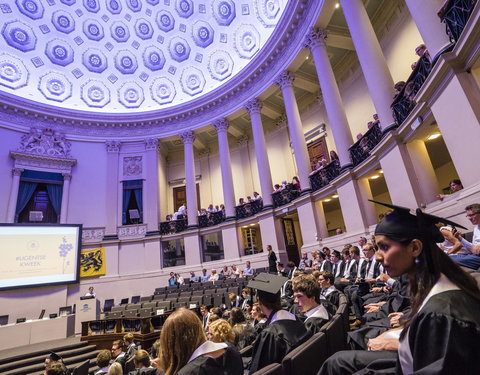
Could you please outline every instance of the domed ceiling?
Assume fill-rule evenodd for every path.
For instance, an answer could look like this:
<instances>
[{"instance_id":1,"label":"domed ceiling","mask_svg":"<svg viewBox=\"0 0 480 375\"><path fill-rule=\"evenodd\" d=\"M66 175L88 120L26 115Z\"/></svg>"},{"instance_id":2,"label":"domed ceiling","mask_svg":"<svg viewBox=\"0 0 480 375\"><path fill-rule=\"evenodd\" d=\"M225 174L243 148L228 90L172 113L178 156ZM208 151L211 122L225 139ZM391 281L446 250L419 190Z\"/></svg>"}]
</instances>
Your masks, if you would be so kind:
<instances>
[{"instance_id":1,"label":"domed ceiling","mask_svg":"<svg viewBox=\"0 0 480 375\"><path fill-rule=\"evenodd\" d=\"M68 109L93 112L117 113L159 110L192 101L218 88L230 80L251 62L270 38L284 12L288 0L4 0L0 2L1 27L0 48L0 91L7 95Z\"/></svg>"}]
</instances>

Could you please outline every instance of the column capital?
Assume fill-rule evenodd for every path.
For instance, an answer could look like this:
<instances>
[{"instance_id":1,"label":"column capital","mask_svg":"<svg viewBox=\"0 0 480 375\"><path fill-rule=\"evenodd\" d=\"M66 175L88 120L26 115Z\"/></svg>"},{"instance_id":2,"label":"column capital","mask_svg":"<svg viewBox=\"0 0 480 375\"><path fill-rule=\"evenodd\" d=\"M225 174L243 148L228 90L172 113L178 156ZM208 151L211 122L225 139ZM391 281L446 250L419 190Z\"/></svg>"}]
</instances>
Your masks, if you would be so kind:
<instances>
[{"instance_id":1,"label":"column capital","mask_svg":"<svg viewBox=\"0 0 480 375\"><path fill-rule=\"evenodd\" d=\"M230 125L229 121L227 119L223 118L219 119L218 119L213 122L213 126L215 127L217 134L223 132L227 132Z\"/></svg>"},{"instance_id":2,"label":"column capital","mask_svg":"<svg viewBox=\"0 0 480 375\"><path fill-rule=\"evenodd\" d=\"M312 28L308 33L305 38L304 44L305 48L309 48L311 50L315 47L316 47L320 45L324 46L326 45L326 41L328 34L327 30L318 28Z\"/></svg>"},{"instance_id":3,"label":"column capital","mask_svg":"<svg viewBox=\"0 0 480 375\"><path fill-rule=\"evenodd\" d=\"M158 138L146 138L148 139L144 139L145 150L152 150L156 151L159 149L160 143Z\"/></svg>"},{"instance_id":4,"label":"column capital","mask_svg":"<svg viewBox=\"0 0 480 375\"><path fill-rule=\"evenodd\" d=\"M71 173L62 173L62 175L64 178L64 180L66 180L70 181L72 176Z\"/></svg>"},{"instance_id":5,"label":"column capital","mask_svg":"<svg viewBox=\"0 0 480 375\"><path fill-rule=\"evenodd\" d=\"M237 143L239 146L243 146L248 144L249 138L247 135L243 135L241 136L237 139Z\"/></svg>"},{"instance_id":6,"label":"column capital","mask_svg":"<svg viewBox=\"0 0 480 375\"><path fill-rule=\"evenodd\" d=\"M245 104L245 108L249 113L250 115L254 113L260 113L260 112L263 107L263 102L255 98L250 100Z\"/></svg>"},{"instance_id":7,"label":"column capital","mask_svg":"<svg viewBox=\"0 0 480 375\"><path fill-rule=\"evenodd\" d=\"M288 87L293 87L294 78L294 73L293 73L289 71L284 71L277 77L274 83L274 84L278 86L282 89Z\"/></svg>"},{"instance_id":8,"label":"column capital","mask_svg":"<svg viewBox=\"0 0 480 375\"><path fill-rule=\"evenodd\" d=\"M24 170L23 168L13 168L12 171L12 175L15 176L21 176L21 175Z\"/></svg>"},{"instance_id":9,"label":"column capital","mask_svg":"<svg viewBox=\"0 0 480 375\"><path fill-rule=\"evenodd\" d=\"M179 134L179 136L184 144L193 144L193 143L195 140L195 134L192 130L188 130Z\"/></svg>"},{"instance_id":10,"label":"column capital","mask_svg":"<svg viewBox=\"0 0 480 375\"><path fill-rule=\"evenodd\" d=\"M112 153L119 152L121 147L121 143L120 141L112 140L110 141L106 141L105 143L107 152L110 153Z\"/></svg>"}]
</instances>

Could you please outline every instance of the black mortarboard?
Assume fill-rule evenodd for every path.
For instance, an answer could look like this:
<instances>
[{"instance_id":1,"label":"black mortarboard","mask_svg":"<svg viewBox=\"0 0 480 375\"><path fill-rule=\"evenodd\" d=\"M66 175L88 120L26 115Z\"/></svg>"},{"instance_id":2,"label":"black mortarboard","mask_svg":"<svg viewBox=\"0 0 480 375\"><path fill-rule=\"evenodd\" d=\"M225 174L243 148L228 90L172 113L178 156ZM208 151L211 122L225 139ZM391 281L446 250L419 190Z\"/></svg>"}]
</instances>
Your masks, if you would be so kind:
<instances>
[{"instance_id":1,"label":"black mortarboard","mask_svg":"<svg viewBox=\"0 0 480 375\"><path fill-rule=\"evenodd\" d=\"M50 354L48 358L53 361L62 361L62 357L54 352L50 352Z\"/></svg>"},{"instance_id":2,"label":"black mortarboard","mask_svg":"<svg viewBox=\"0 0 480 375\"><path fill-rule=\"evenodd\" d=\"M319 255L323 258L325 259L326 258L326 254L324 252L320 251L319 250L318 255Z\"/></svg>"},{"instance_id":3,"label":"black mortarboard","mask_svg":"<svg viewBox=\"0 0 480 375\"><path fill-rule=\"evenodd\" d=\"M280 291L282 287L288 279L288 278L281 276L272 274L264 273L260 273L251 280L248 283L247 287L258 290L256 291L261 294L263 299L270 301L274 301L280 297Z\"/></svg>"},{"instance_id":4,"label":"black mortarboard","mask_svg":"<svg viewBox=\"0 0 480 375\"><path fill-rule=\"evenodd\" d=\"M341 254L338 250L334 250L330 253L332 254L339 258L341 258Z\"/></svg>"},{"instance_id":5,"label":"black mortarboard","mask_svg":"<svg viewBox=\"0 0 480 375\"><path fill-rule=\"evenodd\" d=\"M392 209L393 211L385 216L376 227L375 231L375 235L384 235L388 237L407 239L415 238L432 239L436 242L443 242L444 238L436 224L443 223L466 229L466 228L449 220L425 213L420 209L415 209L415 216L409 208L394 205L370 200L372 202Z\"/></svg>"},{"instance_id":6,"label":"black mortarboard","mask_svg":"<svg viewBox=\"0 0 480 375\"><path fill-rule=\"evenodd\" d=\"M279 262L278 261L277 266L283 267L285 265L283 263Z\"/></svg>"}]
</instances>

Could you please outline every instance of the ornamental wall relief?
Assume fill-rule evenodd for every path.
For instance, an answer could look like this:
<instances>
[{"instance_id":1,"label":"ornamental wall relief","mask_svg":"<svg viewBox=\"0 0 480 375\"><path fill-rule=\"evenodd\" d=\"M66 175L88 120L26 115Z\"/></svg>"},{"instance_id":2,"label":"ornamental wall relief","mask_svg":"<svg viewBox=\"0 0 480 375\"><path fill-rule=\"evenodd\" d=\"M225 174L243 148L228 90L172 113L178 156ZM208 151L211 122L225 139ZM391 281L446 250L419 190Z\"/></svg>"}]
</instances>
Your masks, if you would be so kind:
<instances>
[{"instance_id":1,"label":"ornamental wall relief","mask_svg":"<svg viewBox=\"0 0 480 375\"><path fill-rule=\"evenodd\" d=\"M123 176L126 177L141 177L142 175L143 169L142 160L142 156L131 156L127 157L123 157Z\"/></svg>"}]
</instances>

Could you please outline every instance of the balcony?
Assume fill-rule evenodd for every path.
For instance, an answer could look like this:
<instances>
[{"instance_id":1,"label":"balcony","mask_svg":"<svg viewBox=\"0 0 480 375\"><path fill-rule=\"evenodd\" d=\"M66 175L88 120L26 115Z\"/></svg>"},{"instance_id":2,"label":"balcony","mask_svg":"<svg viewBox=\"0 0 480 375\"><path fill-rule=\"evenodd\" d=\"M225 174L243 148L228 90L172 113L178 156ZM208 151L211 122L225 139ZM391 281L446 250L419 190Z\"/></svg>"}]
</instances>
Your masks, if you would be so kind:
<instances>
[{"instance_id":1,"label":"balcony","mask_svg":"<svg viewBox=\"0 0 480 375\"><path fill-rule=\"evenodd\" d=\"M184 231L187 227L187 221L186 217L181 219L176 220L161 222L160 225L160 235L165 235L177 233Z\"/></svg>"},{"instance_id":2,"label":"balcony","mask_svg":"<svg viewBox=\"0 0 480 375\"><path fill-rule=\"evenodd\" d=\"M350 156L354 167L361 163L363 161L370 156L370 153L373 149L380 141L382 137L382 132L380 128L379 124L374 124L363 136L362 138L349 148Z\"/></svg>"},{"instance_id":3,"label":"balcony","mask_svg":"<svg viewBox=\"0 0 480 375\"><path fill-rule=\"evenodd\" d=\"M327 185L340 174L340 166L338 161L333 161L323 168L319 169L313 174L309 176L311 185L312 191L316 191L322 188Z\"/></svg>"},{"instance_id":4,"label":"balcony","mask_svg":"<svg viewBox=\"0 0 480 375\"><path fill-rule=\"evenodd\" d=\"M213 212L209 213L206 215L202 215L198 216L198 227L203 228L217 225L219 224L225 220L224 213L223 211L219 211L217 212Z\"/></svg>"},{"instance_id":5,"label":"balcony","mask_svg":"<svg viewBox=\"0 0 480 375\"><path fill-rule=\"evenodd\" d=\"M414 100L415 96L422 86L427 78L431 70L432 64L427 56L421 56L417 62L415 67L410 75L401 91L398 93L391 106L394 119L397 125L401 125L415 106L415 102Z\"/></svg>"},{"instance_id":6,"label":"balcony","mask_svg":"<svg viewBox=\"0 0 480 375\"><path fill-rule=\"evenodd\" d=\"M263 203L261 199L257 200L253 200L250 202L235 207L236 213L236 219L241 219L249 217L254 215L261 211L263 208Z\"/></svg>"},{"instance_id":7,"label":"balcony","mask_svg":"<svg viewBox=\"0 0 480 375\"><path fill-rule=\"evenodd\" d=\"M446 29L447 34L452 42L457 42L461 35L472 12L477 1L475 0L447 0L442 8L439 10L438 15L441 21L445 23Z\"/></svg>"}]
</instances>

